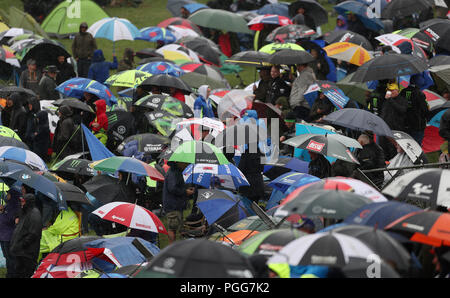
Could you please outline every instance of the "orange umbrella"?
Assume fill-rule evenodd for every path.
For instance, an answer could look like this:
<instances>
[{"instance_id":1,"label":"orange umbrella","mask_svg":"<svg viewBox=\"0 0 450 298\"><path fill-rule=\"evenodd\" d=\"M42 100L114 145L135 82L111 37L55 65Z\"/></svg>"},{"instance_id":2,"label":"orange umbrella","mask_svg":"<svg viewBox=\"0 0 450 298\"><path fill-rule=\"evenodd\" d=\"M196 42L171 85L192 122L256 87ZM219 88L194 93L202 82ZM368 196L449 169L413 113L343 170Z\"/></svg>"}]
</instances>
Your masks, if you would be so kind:
<instances>
[{"instance_id":1,"label":"orange umbrella","mask_svg":"<svg viewBox=\"0 0 450 298\"><path fill-rule=\"evenodd\" d=\"M234 232L233 232L219 239L219 241L221 241L235 245L239 245L245 240L250 238L255 235L259 233L258 231L248 230L239 230Z\"/></svg>"},{"instance_id":2,"label":"orange umbrella","mask_svg":"<svg viewBox=\"0 0 450 298\"><path fill-rule=\"evenodd\" d=\"M374 57L369 52L359 45L348 42L337 42L329 45L323 48L327 53L330 58L333 58L351 63L360 66Z\"/></svg>"}]
</instances>

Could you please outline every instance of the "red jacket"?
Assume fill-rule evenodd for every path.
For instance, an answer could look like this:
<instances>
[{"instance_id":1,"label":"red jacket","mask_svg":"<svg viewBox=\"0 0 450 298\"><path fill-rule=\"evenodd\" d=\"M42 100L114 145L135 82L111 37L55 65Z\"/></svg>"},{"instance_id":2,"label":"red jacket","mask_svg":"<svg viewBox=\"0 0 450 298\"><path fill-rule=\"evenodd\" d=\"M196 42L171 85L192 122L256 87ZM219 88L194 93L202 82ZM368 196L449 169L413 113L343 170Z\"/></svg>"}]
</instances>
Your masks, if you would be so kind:
<instances>
[{"instance_id":1,"label":"red jacket","mask_svg":"<svg viewBox=\"0 0 450 298\"><path fill-rule=\"evenodd\" d=\"M178 99L179 100L183 102L185 102L185 97L182 91L177 89L171 96Z\"/></svg>"},{"instance_id":2,"label":"red jacket","mask_svg":"<svg viewBox=\"0 0 450 298\"><path fill-rule=\"evenodd\" d=\"M108 118L106 114L106 101L102 99L95 101L96 109L96 117L90 124L91 129L95 132L99 132L102 128L106 131L108 128ZM98 123L100 125L96 128L91 125L94 123Z\"/></svg>"}]
</instances>

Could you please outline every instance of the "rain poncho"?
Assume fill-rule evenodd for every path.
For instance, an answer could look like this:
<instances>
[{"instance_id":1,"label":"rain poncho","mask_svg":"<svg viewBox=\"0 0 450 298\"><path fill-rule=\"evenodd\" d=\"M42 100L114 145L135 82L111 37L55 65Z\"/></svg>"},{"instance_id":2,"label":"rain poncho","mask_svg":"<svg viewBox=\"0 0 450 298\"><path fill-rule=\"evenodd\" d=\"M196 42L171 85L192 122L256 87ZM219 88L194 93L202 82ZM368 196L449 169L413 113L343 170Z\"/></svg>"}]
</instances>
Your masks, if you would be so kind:
<instances>
[{"instance_id":1,"label":"rain poncho","mask_svg":"<svg viewBox=\"0 0 450 298\"><path fill-rule=\"evenodd\" d=\"M202 117L215 118L214 113L212 107L211 102L209 98L207 98L207 91L209 87L208 85L203 85L199 87L198 91L199 95L195 101L194 104L194 117L197 118L204 118Z\"/></svg>"}]
</instances>

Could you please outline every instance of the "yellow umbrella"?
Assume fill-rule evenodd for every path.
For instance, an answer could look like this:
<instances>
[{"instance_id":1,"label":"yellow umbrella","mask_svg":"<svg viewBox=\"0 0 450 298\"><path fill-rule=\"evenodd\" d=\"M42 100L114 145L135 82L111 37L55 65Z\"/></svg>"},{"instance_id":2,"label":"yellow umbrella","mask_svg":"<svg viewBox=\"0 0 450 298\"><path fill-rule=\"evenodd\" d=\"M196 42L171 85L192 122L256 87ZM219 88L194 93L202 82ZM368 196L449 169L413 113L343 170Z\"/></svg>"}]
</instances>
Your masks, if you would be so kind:
<instances>
[{"instance_id":1,"label":"yellow umbrella","mask_svg":"<svg viewBox=\"0 0 450 298\"><path fill-rule=\"evenodd\" d=\"M348 62L355 65L360 66L373 58L373 55L371 54L365 49L359 45L348 42L337 42L329 45L323 48L327 53L328 57Z\"/></svg>"},{"instance_id":2,"label":"yellow umbrella","mask_svg":"<svg viewBox=\"0 0 450 298\"><path fill-rule=\"evenodd\" d=\"M186 54L180 51L178 51L164 50L163 53L164 58L170 60L174 61L175 60L184 60L193 61L193 59Z\"/></svg>"}]
</instances>

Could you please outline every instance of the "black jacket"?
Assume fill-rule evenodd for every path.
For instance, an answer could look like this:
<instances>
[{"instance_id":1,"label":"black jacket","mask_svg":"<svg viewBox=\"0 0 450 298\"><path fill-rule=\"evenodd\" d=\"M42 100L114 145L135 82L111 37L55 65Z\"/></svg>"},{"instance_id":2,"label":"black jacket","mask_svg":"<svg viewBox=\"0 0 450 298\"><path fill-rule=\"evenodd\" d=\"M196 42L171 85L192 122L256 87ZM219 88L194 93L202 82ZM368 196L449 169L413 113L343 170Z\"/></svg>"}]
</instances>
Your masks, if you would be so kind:
<instances>
[{"instance_id":1,"label":"black jacket","mask_svg":"<svg viewBox=\"0 0 450 298\"><path fill-rule=\"evenodd\" d=\"M262 173L265 167L261 163L261 153L250 153L246 151L242 154L239 162L238 167L246 178L250 185L250 186L239 187L239 190L244 196L252 200L262 199L264 195L264 185Z\"/></svg>"},{"instance_id":2,"label":"black jacket","mask_svg":"<svg viewBox=\"0 0 450 298\"><path fill-rule=\"evenodd\" d=\"M268 103L275 104L277 99L282 96L289 97L291 89L291 88L282 78L278 77L277 78L270 80L269 87L267 91L266 102Z\"/></svg>"},{"instance_id":3,"label":"black jacket","mask_svg":"<svg viewBox=\"0 0 450 298\"><path fill-rule=\"evenodd\" d=\"M385 156L382 148L373 142L363 146L363 148L356 152L356 157L360 163L360 170L367 170L379 168L385 168ZM368 173L365 174L372 182L380 187L384 180L384 174L383 170L378 172Z\"/></svg>"},{"instance_id":4,"label":"black jacket","mask_svg":"<svg viewBox=\"0 0 450 298\"><path fill-rule=\"evenodd\" d=\"M425 95L417 86L410 85L401 91L400 95L406 98L408 105L407 104L406 120L405 124L407 132L422 131L425 129L427 122L427 118L429 111Z\"/></svg>"},{"instance_id":5,"label":"black jacket","mask_svg":"<svg viewBox=\"0 0 450 298\"><path fill-rule=\"evenodd\" d=\"M42 219L40 211L35 205L35 196L32 194L26 194L24 198L26 202L19 217L19 222L14 230L10 244L10 253L15 256L28 258L37 262L40 246L40 241L42 233Z\"/></svg>"},{"instance_id":6,"label":"black jacket","mask_svg":"<svg viewBox=\"0 0 450 298\"><path fill-rule=\"evenodd\" d=\"M57 64L57 69L58 67L59 73L57 74L56 81L57 85L58 85L71 78L76 77L76 74L72 65L66 62L62 62L64 63Z\"/></svg>"},{"instance_id":7,"label":"black jacket","mask_svg":"<svg viewBox=\"0 0 450 298\"><path fill-rule=\"evenodd\" d=\"M186 185L183 176L182 172L175 163L170 162L170 168L167 172L165 178L163 188L163 200L162 198L163 206L163 211L166 213L173 211L181 211L185 209L187 200L186 189Z\"/></svg>"},{"instance_id":8,"label":"black jacket","mask_svg":"<svg viewBox=\"0 0 450 298\"><path fill-rule=\"evenodd\" d=\"M41 157L44 161L48 161L48 149L50 146L50 132L48 116L47 111L41 110L36 115L36 125L35 130L36 134L33 134L32 139L32 150Z\"/></svg>"},{"instance_id":9,"label":"black jacket","mask_svg":"<svg viewBox=\"0 0 450 298\"><path fill-rule=\"evenodd\" d=\"M315 176L322 179L322 178L326 178L331 176L331 165L327 159L322 155L318 154L318 156L315 160L311 160L308 166L309 169L308 174Z\"/></svg>"},{"instance_id":10,"label":"black jacket","mask_svg":"<svg viewBox=\"0 0 450 298\"><path fill-rule=\"evenodd\" d=\"M25 109L22 104L22 102L20 98L20 95L16 94L12 94L10 99L14 102L11 111L10 116L9 127L17 133L21 139L25 139L26 135L27 121L27 114Z\"/></svg>"},{"instance_id":11,"label":"black jacket","mask_svg":"<svg viewBox=\"0 0 450 298\"><path fill-rule=\"evenodd\" d=\"M59 92L55 89L57 86L56 81L52 78L46 74L42 77L42 78L39 83L39 99L42 100L56 100L60 98Z\"/></svg>"},{"instance_id":12,"label":"black jacket","mask_svg":"<svg viewBox=\"0 0 450 298\"><path fill-rule=\"evenodd\" d=\"M76 147L77 149L76 139L72 136L76 129L76 126L72 117L72 112L70 108L66 106L62 106L60 109L62 115L57 124L53 140L53 150L57 155L60 154L59 157L61 159L69 155L73 154L77 152ZM64 147L71 137L73 138L65 148Z\"/></svg>"},{"instance_id":13,"label":"black jacket","mask_svg":"<svg viewBox=\"0 0 450 298\"><path fill-rule=\"evenodd\" d=\"M401 95L399 95L395 98L385 99L380 116L388 125L392 130L396 130L405 131L406 124L407 104L407 100Z\"/></svg>"}]
</instances>

